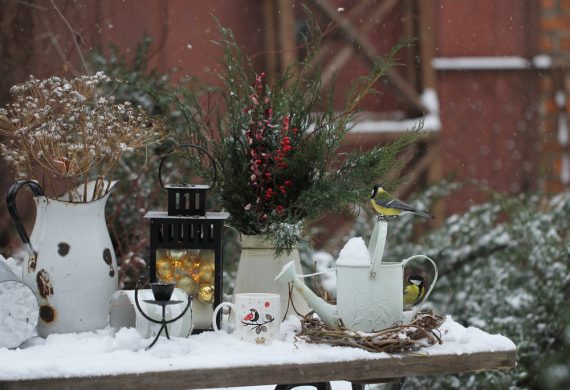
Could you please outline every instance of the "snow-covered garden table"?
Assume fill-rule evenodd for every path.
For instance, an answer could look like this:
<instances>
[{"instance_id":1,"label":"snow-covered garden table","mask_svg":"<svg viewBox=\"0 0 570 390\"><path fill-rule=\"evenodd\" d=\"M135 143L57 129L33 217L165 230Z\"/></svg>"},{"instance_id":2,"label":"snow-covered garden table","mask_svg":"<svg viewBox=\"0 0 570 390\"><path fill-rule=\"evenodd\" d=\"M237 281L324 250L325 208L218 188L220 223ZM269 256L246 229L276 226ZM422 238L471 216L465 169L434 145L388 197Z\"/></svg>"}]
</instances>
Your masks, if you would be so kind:
<instances>
[{"instance_id":1,"label":"snow-covered garden table","mask_svg":"<svg viewBox=\"0 0 570 390\"><path fill-rule=\"evenodd\" d=\"M374 354L358 349L308 344L294 340L291 330L283 329L285 341L279 341L267 346L242 342L225 333L204 333L184 339L160 339L150 351L144 351L149 341L141 338L133 329L123 329L115 333L108 329L95 333L53 335L45 339L36 338L27 343L23 348L15 350L0 349L0 389L102 389L158 388L166 390L274 384L301 383L341 380L370 383L409 376L511 368L516 365L516 348L512 341L502 335L491 335L475 328L465 328L449 318L441 327L443 344L421 349L418 353L403 355Z\"/></svg>"}]
</instances>

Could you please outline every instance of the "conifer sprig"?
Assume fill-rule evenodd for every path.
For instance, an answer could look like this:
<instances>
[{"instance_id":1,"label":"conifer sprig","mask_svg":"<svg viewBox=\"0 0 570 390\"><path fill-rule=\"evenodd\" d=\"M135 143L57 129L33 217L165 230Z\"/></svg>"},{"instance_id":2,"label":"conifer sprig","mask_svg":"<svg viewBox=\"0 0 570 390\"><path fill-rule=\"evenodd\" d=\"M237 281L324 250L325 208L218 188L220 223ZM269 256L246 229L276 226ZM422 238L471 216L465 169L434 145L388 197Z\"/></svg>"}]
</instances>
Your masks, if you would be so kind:
<instances>
[{"instance_id":1,"label":"conifer sprig","mask_svg":"<svg viewBox=\"0 0 570 390\"><path fill-rule=\"evenodd\" d=\"M328 213L338 213L368 199L371 187L379 179L385 179L387 173L396 165L399 152L419 137L422 122L391 144L375 147L365 152L339 153L341 142L354 125L359 105L364 97L374 92L374 86L395 63L397 52L406 42L400 43L384 58L374 64L369 74L357 78L347 94L341 112L335 110L334 87L323 91L320 70L313 68L314 58L319 48L321 32L311 19L305 42L306 56L276 78L274 85L267 85L265 72L254 72L251 59L243 53L231 30L219 25L220 39L217 43L223 50L222 70L218 76L221 82L216 91L220 103L214 113L204 107L204 98L194 96L190 90L179 91L172 95L177 111L193 114L186 122L187 136L212 152L217 164L219 180L215 190L220 196L223 206L231 215L231 224L242 233L252 235L268 235L276 249L276 254L289 250L301 240L302 224L317 219ZM202 174L208 175L208 167L203 167Z\"/></svg>"}]
</instances>

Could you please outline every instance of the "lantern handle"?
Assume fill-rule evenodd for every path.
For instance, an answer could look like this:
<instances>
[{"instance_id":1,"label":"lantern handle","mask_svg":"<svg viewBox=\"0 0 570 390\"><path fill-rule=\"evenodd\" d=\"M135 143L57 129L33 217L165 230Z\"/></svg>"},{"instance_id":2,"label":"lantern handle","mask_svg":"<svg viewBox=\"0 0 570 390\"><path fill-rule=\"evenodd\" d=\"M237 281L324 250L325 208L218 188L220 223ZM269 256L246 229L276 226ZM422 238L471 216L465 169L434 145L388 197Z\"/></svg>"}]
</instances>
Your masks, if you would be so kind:
<instances>
[{"instance_id":1,"label":"lantern handle","mask_svg":"<svg viewBox=\"0 0 570 390\"><path fill-rule=\"evenodd\" d=\"M162 178L162 168L164 163L167 159L169 157L179 148L194 148L205 154L209 158L212 168L213 166L214 175L212 183L210 186L210 189L214 187L217 181L217 167L214 159L208 151L200 146L192 144L183 144L175 147L164 156L161 160L159 165L158 176L159 182L162 188L165 188Z\"/></svg>"}]
</instances>

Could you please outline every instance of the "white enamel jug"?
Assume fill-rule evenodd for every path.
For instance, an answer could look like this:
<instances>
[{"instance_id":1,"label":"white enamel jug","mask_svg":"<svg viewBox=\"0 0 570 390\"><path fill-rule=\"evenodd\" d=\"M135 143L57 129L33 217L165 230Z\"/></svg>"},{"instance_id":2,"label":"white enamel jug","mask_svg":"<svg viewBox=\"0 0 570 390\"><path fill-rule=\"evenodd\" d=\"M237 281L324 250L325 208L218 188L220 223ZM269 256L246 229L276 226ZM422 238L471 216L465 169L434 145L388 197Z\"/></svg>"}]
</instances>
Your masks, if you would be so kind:
<instances>
[{"instance_id":1,"label":"white enamel jug","mask_svg":"<svg viewBox=\"0 0 570 390\"><path fill-rule=\"evenodd\" d=\"M90 331L106 327L109 300L118 287L118 273L116 260L111 240L106 225L104 211L110 191L98 199L86 202L80 202L83 197L83 186L77 187L74 193L75 202L69 202L67 195L58 199L47 198L39 184L34 181L20 181L11 187L6 198L9 210L28 255L23 267L23 281L35 292L40 304L40 320L38 324L38 334L44 337L53 333L62 333ZM37 210L35 223L29 239L20 221L15 202L17 193L23 187L29 187L33 192ZM87 200L91 199L94 192L95 182L87 184ZM111 190L116 182L102 184Z\"/></svg>"}]
</instances>

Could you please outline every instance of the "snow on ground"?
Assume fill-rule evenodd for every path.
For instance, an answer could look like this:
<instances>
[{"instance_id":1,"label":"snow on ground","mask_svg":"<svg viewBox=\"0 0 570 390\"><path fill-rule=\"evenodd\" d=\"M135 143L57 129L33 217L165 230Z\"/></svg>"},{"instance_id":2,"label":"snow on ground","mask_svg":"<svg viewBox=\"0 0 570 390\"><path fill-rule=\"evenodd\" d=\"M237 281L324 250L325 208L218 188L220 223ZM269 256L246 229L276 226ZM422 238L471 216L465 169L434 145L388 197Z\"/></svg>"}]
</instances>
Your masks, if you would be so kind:
<instances>
[{"instance_id":1,"label":"snow on ground","mask_svg":"<svg viewBox=\"0 0 570 390\"><path fill-rule=\"evenodd\" d=\"M387 354L376 354L353 348L308 344L294 340L292 332L299 327L299 320L292 317L282 325L282 341L276 341L269 345L256 345L241 341L224 332L207 332L187 338L160 339L152 349L144 351L151 340L142 338L134 329L124 328L116 332L108 328L94 332L51 335L45 339L37 337L28 341L20 348L11 350L0 347L0 380L109 375L113 374L206 368L298 363L337 362L358 359L378 359L389 358ZM442 328L444 344L423 348L420 352L432 355L443 354L462 354L486 351L499 351L516 349L514 343L502 335L491 335L476 328L465 328L448 317ZM341 382L334 388L344 388Z\"/></svg>"}]
</instances>

